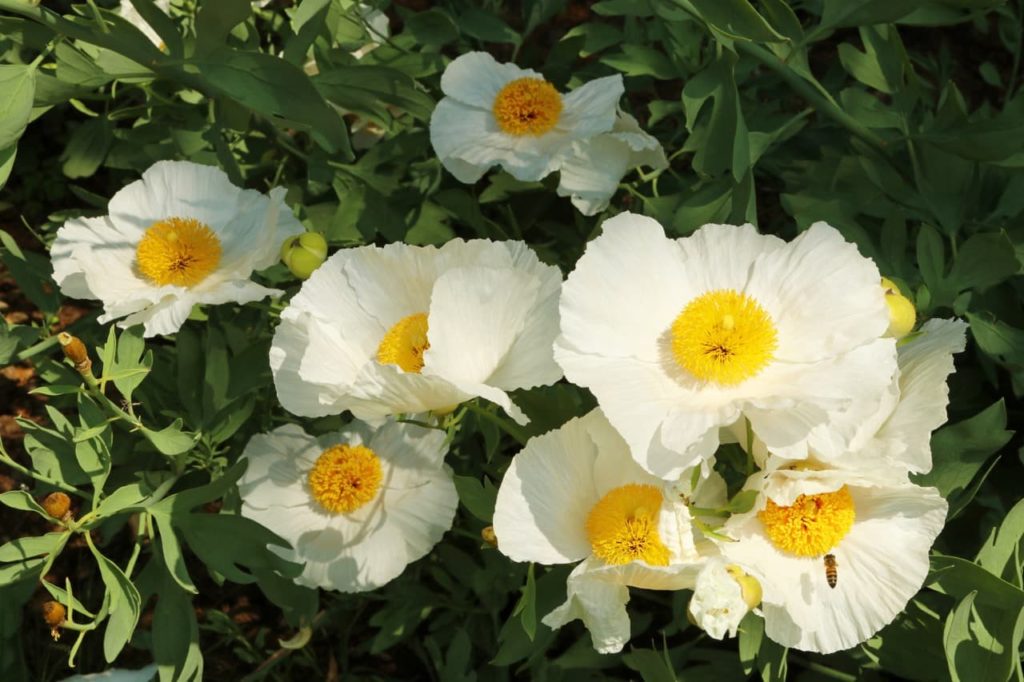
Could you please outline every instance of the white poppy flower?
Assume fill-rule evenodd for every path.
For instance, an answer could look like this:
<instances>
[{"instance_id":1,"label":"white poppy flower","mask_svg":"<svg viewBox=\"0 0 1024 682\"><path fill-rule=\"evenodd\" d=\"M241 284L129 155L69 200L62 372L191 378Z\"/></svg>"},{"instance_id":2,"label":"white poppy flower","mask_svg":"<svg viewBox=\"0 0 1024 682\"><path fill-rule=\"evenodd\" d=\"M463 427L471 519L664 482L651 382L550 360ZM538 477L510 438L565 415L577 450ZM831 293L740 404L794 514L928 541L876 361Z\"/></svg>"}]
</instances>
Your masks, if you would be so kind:
<instances>
[{"instance_id":1,"label":"white poppy flower","mask_svg":"<svg viewBox=\"0 0 1024 682\"><path fill-rule=\"evenodd\" d=\"M887 484L868 481L837 470L780 469L768 474L757 474L750 484L762 489L753 511L730 518L722 531L737 541L721 544L726 559L749 566L762 585L766 635L781 645L802 650L828 653L852 647L868 639L895 618L924 583L929 570L929 550L943 526L948 506L936 490L899 482Z\"/></svg>"},{"instance_id":2,"label":"white poppy flower","mask_svg":"<svg viewBox=\"0 0 1024 682\"><path fill-rule=\"evenodd\" d=\"M527 420L505 391L554 383L562 376L550 349L558 328L557 301L562 277L557 268L542 264L524 243L452 240L440 248L393 244L382 247L368 246L339 251L315 271L282 314L269 356L279 400L287 410L302 416L324 416L350 410L362 420L393 414L444 410L477 396L496 403L522 424Z\"/></svg>"},{"instance_id":3,"label":"white poppy flower","mask_svg":"<svg viewBox=\"0 0 1024 682\"><path fill-rule=\"evenodd\" d=\"M809 430L828 419L829 412L857 400L875 399L889 385L896 369L895 341L879 338L890 323L877 268L827 224L817 223L790 243L757 233L753 226L706 225L688 238L670 240L655 220L627 212L605 222L603 234L591 242L564 286L560 305L561 333L555 344L555 356L570 381L590 389L613 425L624 436L639 463L654 474L670 479L689 467L710 459L719 445L719 430L744 416L771 451L788 456L805 455Z\"/></svg>"},{"instance_id":4,"label":"white poppy flower","mask_svg":"<svg viewBox=\"0 0 1024 682\"><path fill-rule=\"evenodd\" d=\"M284 202L285 189L276 187L269 195L233 186L225 173L216 168L183 161L161 161L148 168L140 179L119 190L109 202L109 216L68 220L58 231L51 252L55 280L64 294L73 298L102 300L104 308L100 323L123 317L120 327L144 324L146 337L173 333L181 327L195 304L244 303L283 293L249 281L252 272L277 263L281 244L286 238L305 231Z\"/></svg>"},{"instance_id":5,"label":"white poppy flower","mask_svg":"<svg viewBox=\"0 0 1024 682\"><path fill-rule=\"evenodd\" d=\"M953 354L963 351L967 324L957 320L932 319L915 334L900 343L897 349L899 371L878 401L863 401L852 404L848 409L832 414L828 422L813 429L809 441L810 450L818 459L844 469L889 466L917 473L927 473L931 468L930 438L933 431L945 422L949 391L946 378L954 371Z\"/></svg>"},{"instance_id":6,"label":"white poppy flower","mask_svg":"<svg viewBox=\"0 0 1024 682\"><path fill-rule=\"evenodd\" d=\"M426 555L452 525L458 498L449 468L442 462L447 449L443 431L390 421L376 429L357 421L338 432L315 438L293 424L251 438L243 454L249 465L239 484L243 513L291 543L291 550L270 545L270 549L286 559L305 565L297 584L355 593L380 587L400 575L408 564Z\"/></svg>"},{"instance_id":7,"label":"white poppy flower","mask_svg":"<svg viewBox=\"0 0 1024 682\"><path fill-rule=\"evenodd\" d=\"M152 43L162 49L164 46L164 41L139 13L130 0L120 0L119 12L120 16L143 32ZM169 13L171 0L154 0L154 5L159 9L165 13Z\"/></svg>"},{"instance_id":8,"label":"white poppy flower","mask_svg":"<svg viewBox=\"0 0 1024 682\"><path fill-rule=\"evenodd\" d=\"M497 62L488 53L472 52L453 60L442 75L441 86L445 96L437 105L431 118L430 131L432 145L443 165L461 182L474 183L490 168L498 164L518 180L537 181L557 169L561 153L575 140L586 139L612 130L616 117L617 103L624 91L621 75L605 77L587 83L564 95L535 71Z\"/></svg>"},{"instance_id":9,"label":"white poppy flower","mask_svg":"<svg viewBox=\"0 0 1024 682\"><path fill-rule=\"evenodd\" d=\"M531 439L514 459L499 488L494 516L494 528L499 550L514 560L558 564L582 561L568 577L568 600L542 620L555 629L574 619L581 618L591 634L595 649L603 653L618 652L629 638L629 618L625 608L629 596L627 586L665 590L691 588L704 553L711 543L694 537L690 514L675 486L648 474L631 459L626 444L597 409L584 417L571 420L558 429Z\"/></svg>"},{"instance_id":10,"label":"white poppy flower","mask_svg":"<svg viewBox=\"0 0 1024 682\"><path fill-rule=\"evenodd\" d=\"M695 624L706 632L710 637L720 640L727 636L735 638L740 623L748 612L760 604L762 597L762 592L759 581L736 564L729 564L719 556L708 560L697 575L688 611Z\"/></svg>"},{"instance_id":11,"label":"white poppy flower","mask_svg":"<svg viewBox=\"0 0 1024 682\"><path fill-rule=\"evenodd\" d=\"M668 164L664 151L656 139L642 130L634 117L619 111L614 127L610 132L573 142L559 163L560 181L557 190L558 196L570 196L572 203L583 215L593 215L605 209L624 175L632 168L645 165L655 170L666 168Z\"/></svg>"}]
</instances>

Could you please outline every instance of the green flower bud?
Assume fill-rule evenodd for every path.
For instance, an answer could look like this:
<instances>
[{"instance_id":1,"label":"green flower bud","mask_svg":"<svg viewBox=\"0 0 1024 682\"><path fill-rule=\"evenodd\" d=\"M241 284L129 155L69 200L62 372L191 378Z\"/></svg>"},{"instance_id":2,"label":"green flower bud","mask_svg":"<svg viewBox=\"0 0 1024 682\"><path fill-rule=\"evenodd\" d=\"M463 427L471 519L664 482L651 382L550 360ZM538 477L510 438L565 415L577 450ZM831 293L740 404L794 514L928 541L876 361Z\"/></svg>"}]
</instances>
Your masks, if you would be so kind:
<instances>
[{"instance_id":1,"label":"green flower bud","mask_svg":"<svg viewBox=\"0 0 1024 682\"><path fill-rule=\"evenodd\" d=\"M325 261L327 254L327 242L321 234L313 232L307 232L300 235L291 237L282 244L281 251L281 260L295 276L301 279L306 279Z\"/></svg>"}]
</instances>

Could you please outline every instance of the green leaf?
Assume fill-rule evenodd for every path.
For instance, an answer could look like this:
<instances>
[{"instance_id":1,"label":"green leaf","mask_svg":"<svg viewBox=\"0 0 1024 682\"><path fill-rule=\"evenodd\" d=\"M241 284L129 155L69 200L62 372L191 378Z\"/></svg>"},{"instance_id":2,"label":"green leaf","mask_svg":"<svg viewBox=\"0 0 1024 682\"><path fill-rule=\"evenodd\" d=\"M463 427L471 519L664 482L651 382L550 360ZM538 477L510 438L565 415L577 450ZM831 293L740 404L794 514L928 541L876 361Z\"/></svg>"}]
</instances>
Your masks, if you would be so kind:
<instances>
[{"instance_id":1,"label":"green leaf","mask_svg":"<svg viewBox=\"0 0 1024 682\"><path fill-rule=\"evenodd\" d=\"M31 117L35 84L35 70L33 66L17 64L0 64L0 150L15 145L23 133Z\"/></svg>"},{"instance_id":2,"label":"green leaf","mask_svg":"<svg viewBox=\"0 0 1024 682\"><path fill-rule=\"evenodd\" d=\"M485 42L498 43L504 43L517 45L522 42L522 37L499 17L493 13L470 5L464 5L457 15L458 24L462 33Z\"/></svg>"},{"instance_id":3,"label":"green leaf","mask_svg":"<svg viewBox=\"0 0 1024 682\"><path fill-rule=\"evenodd\" d=\"M179 418L166 427L158 431L142 427L141 432L161 453L170 456L182 454L190 450L195 442L195 437L181 430L182 420Z\"/></svg>"},{"instance_id":4,"label":"green leaf","mask_svg":"<svg viewBox=\"0 0 1024 682\"><path fill-rule=\"evenodd\" d=\"M96 560L107 591L105 601L108 605L109 616L103 642L104 655L107 662L112 663L130 639L138 622L141 611L141 598L138 591L132 582L116 564L104 555L90 543L90 548Z\"/></svg>"},{"instance_id":5,"label":"green leaf","mask_svg":"<svg viewBox=\"0 0 1024 682\"><path fill-rule=\"evenodd\" d=\"M620 52L603 56L599 61L620 71L627 76L651 76L657 79L670 80L680 78L679 70L663 52L654 48L642 45L630 44L623 44Z\"/></svg>"},{"instance_id":6,"label":"green leaf","mask_svg":"<svg viewBox=\"0 0 1024 682\"><path fill-rule=\"evenodd\" d=\"M61 156L62 164L62 170L65 176L73 179L90 177L97 171L105 159L114 140L112 127L109 121L104 117L90 118L77 127L72 134Z\"/></svg>"},{"instance_id":7,"label":"green leaf","mask_svg":"<svg viewBox=\"0 0 1024 682\"><path fill-rule=\"evenodd\" d=\"M143 331L142 326L136 326L123 331L118 339L116 356L112 368L104 367L104 380L111 380L126 400L130 401L135 390L143 381L149 373L152 367L153 361L152 353L146 353L145 342L142 335Z\"/></svg>"},{"instance_id":8,"label":"green leaf","mask_svg":"<svg viewBox=\"0 0 1024 682\"><path fill-rule=\"evenodd\" d=\"M321 147L332 153L337 153L348 159L353 158L347 131L340 116L324 100L300 67L268 54L240 51L222 47L188 61L188 65L212 90L282 124L292 125L308 131Z\"/></svg>"},{"instance_id":9,"label":"green leaf","mask_svg":"<svg viewBox=\"0 0 1024 682\"><path fill-rule=\"evenodd\" d=\"M153 509L150 516L156 524L160 548L160 555L165 563L169 575L183 590L198 595L198 590L191 579L185 564L184 556L169 513Z\"/></svg>"},{"instance_id":10,"label":"green leaf","mask_svg":"<svg viewBox=\"0 0 1024 682\"><path fill-rule=\"evenodd\" d=\"M949 278L949 287L955 292L970 290L983 291L1017 274L1021 266L1016 257L1013 244L1005 232L994 233L989 232L972 235L959 248Z\"/></svg>"},{"instance_id":11,"label":"green leaf","mask_svg":"<svg viewBox=\"0 0 1024 682\"><path fill-rule=\"evenodd\" d=\"M456 475L453 478L460 501L475 517L486 523L491 523L493 516L497 493L497 489L486 476L482 484L476 477Z\"/></svg>"},{"instance_id":12,"label":"green leaf","mask_svg":"<svg viewBox=\"0 0 1024 682\"><path fill-rule=\"evenodd\" d=\"M172 520L192 550L206 565L209 570L214 571L234 582L243 584L255 582L257 571L270 570L292 578L302 572L302 565L286 561L268 549L270 544L287 548L289 544L274 533L248 518L225 514L194 513L185 515L173 515Z\"/></svg>"},{"instance_id":13,"label":"green leaf","mask_svg":"<svg viewBox=\"0 0 1024 682\"><path fill-rule=\"evenodd\" d=\"M748 512L753 506L758 496L758 491L754 490L742 490L730 499L724 510L734 514L742 514Z\"/></svg>"},{"instance_id":14,"label":"green leaf","mask_svg":"<svg viewBox=\"0 0 1024 682\"><path fill-rule=\"evenodd\" d=\"M942 496L949 501L951 517L968 503L976 490L972 490L971 485L988 460L1010 440L1014 432L1005 429L1006 421L1006 411L1004 401L1000 400L973 417L953 425L946 425L932 435L933 470L927 474L913 476L914 482L919 485L936 487Z\"/></svg>"},{"instance_id":15,"label":"green leaf","mask_svg":"<svg viewBox=\"0 0 1024 682\"><path fill-rule=\"evenodd\" d=\"M512 612L512 616L519 616L524 631L529 639L533 641L535 637L537 625L536 592L536 586L534 576L535 565L532 563L528 566L526 581L521 590L521 596Z\"/></svg>"},{"instance_id":16,"label":"green leaf","mask_svg":"<svg viewBox=\"0 0 1024 682\"><path fill-rule=\"evenodd\" d=\"M55 554L59 554L65 544L71 535L69 531L47 533L42 536L34 537L30 536L15 539L0 547L0 562L23 562L27 559Z\"/></svg>"},{"instance_id":17,"label":"green leaf","mask_svg":"<svg viewBox=\"0 0 1024 682\"><path fill-rule=\"evenodd\" d=\"M622 655L622 661L629 668L639 673L644 682L678 682L670 662L665 653L649 649L635 649Z\"/></svg>"},{"instance_id":18,"label":"green leaf","mask_svg":"<svg viewBox=\"0 0 1024 682\"><path fill-rule=\"evenodd\" d=\"M400 71L383 66L353 65L324 71L312 79L313 83L325 98L348 111L386 121L392 117L384 105L391 105L422 121L428 121L434 107L434 101L426 94L417 89L416 81Z\"/></svg>"},{"instance_id":19,"label":"green leaf","mask_svg":"<svg viewBox=\"0 0 1024 682\"><path fill-rule=\"evenodd\" d=\"M1020 500L1009 512L998 527L994 527L977 555L975 562L994 575L1013 582L1018 588L1024 588L1021 573L1021 567L1017 559L1021 554L1021 543L1024 538L1024 500Z\"/></svg>"},{"instance_id":20,"label":"green leaf","mask_svg":"<svg viewBox=\"0 0 1024 682\"><path fill-rule=\"evenodd\" d=\"M4 148L0 148L0 189L2 189L8 179L13 168L16 157L17 146L16 143Z\"/></svg>"},{"instance_id":21,"label":"green leaf","mask_svg":"<svg viewBox=\"0 0 1024 682\"><path fill-rule=\"evenodd\" d=\"M834 28L874 24L889 23L910 14L920 4L920 0L823 0L822 28Z\"/></svg>"},{"instance_id":22,"label":"green leaf","mask_svg":"<svg viewBox=\"0 0 1024 682\"><path fill-rule=\"evenodd\" d=\"M739 103L739 97L734 76L736 57L733 53L723 52L719 59L687 82L681 95L686 115L686 127L692 134L683 148L694 152L692 164L699 174L714 177L729 172L737 182L742 179L750 165L750 154L747 128ZM700 117L709 99L713 101L710 114Z\"/></svg>"},{"instance_id":23,"label":"green leaf","mask_svg":"<svg viewBox=\"0 0 1024 682\"><path fill-rule=\"evenodd\" d=\"M747 0L690 0L690 4L697 10L702 19L719 31L729 37L758 42L784 41L786 38L775 30L754 8Z\"/></svg>"},{"instance_id":24,"label":"green leaf","mask_svg":"<svg viewBox=\"0 0 1024 682\"><path fill-rule=\"evenodd\" d=\"M190 596L181 590L165 571L157 571L160 575L155 587L159 596L153 615L152 634L153 660L157 663L161 682L173 682L203 679L204 662L200 645L200 637L195 608Z\"/></svg>"},{"instance_id":25,"label":"green leaf","mask_svg":"<svg viewBox=\"0 0 1024 682\"><path fill-rule=\"evenodd\" d=\"M446 12L435 9L425 11L412 14L406 18L405 30L410 33L418 44L439 46L452 42L459 37L459 29Z\"/></svg>"},{"instance_id":26,"label":"green leaf","mask_svg":"<svg viewBox=\"0 0 1024 682\"><path fill-rule=\"evenodd\" d=\"M196 52L201 55L210 53L215 51L226 43L229 35L234 27L252 15L252 3L248 0L202 0L196 20Z\"/></svg>"},{"instance_id":27,"label":"green leaf","mask_svg":"<svg viewBox=\"0 0 1024 682\"><path fill-rule=\"evenodd\" d=\"M52 268L49 258L36 252L23 251L6 231L0 229L0 243L4 247L0 252L0 258L7 267L23 292L37 307L46 312L54 312L59 309L61 300L56 287L51 278Z\"/></svg>"},{"instance_id":28,"label":"green leaf","mask_svg":"<svg viewBox=\"0 0 1024 682\"><path fill-rule=\"evenodd\" d=\"M28 493L19 489L0 494L0 504L17 510L34 512L48 521L53 522L52 518L39 503Z\"/></svg>"},{"instance_id":29,"label":"green leaf","mask_svg":"<svg viewBox=\"0 0 1024 682\"><path fill-rule=\"evenodd\" d=\"M751 611L745 615L738 628L738 647L739 657L745 674L749 676L755 667L757 655L764 637L764 619Z\"/></svg>"},{"instance_id":30,"label":"green leaf","mask_svg":"<svg viewBox=\"0 0 1024 682\"><path fill-rule=\"evenodd\" d=\"M968 312L966 315L970 324L971 333L980 348L986 353L1005 362L1024 366L1024 330L1013 327L995 318L989 313L974 313Z\"/></svg>"}]
</instances>

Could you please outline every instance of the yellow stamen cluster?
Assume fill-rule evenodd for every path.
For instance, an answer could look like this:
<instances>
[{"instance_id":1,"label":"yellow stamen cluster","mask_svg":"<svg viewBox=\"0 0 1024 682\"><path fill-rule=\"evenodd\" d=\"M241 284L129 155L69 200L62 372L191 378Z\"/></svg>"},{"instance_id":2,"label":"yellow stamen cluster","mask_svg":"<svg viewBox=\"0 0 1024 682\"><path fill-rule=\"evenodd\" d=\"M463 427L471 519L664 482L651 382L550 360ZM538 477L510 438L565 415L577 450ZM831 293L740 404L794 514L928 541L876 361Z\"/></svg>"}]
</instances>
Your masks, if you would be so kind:
<instances>
[{"instance_id":1,"label":"yellow stamen cluster","mask_svg":"<svg viewBox=\"0 0 1024 682\"><path fill-rule=\"evenodd\" d=\"M496 122L503 132L511 135L522 136L526 135L539 136L551 131L558 123L563 107L561 94L548 81L538 78L520 78L505 85L498 93L492 105L492 109Z\"/></svg>"},{"instance_id":2,"label":"yellow stamen cluster","mask_svg":"<svg viewBox=\"0 0 1024 682\"><path fill-rule=\"evenodd\" d=\"M844 486L835 492L799 496L791 506L779 506L769 499L766 508L757 514L764 526L767 536L778 549L797 556L808 557L822 556L834 548L850 530L855 520L855 510L853 500L848 488Z\"/></svg>"},{"instance_id":3,"label":"yellow stamen cluster","mask_svg":"<svg viewBox=\"0 0 1024 682\"><path fill-rule=\"evenodd\" d=\"M657 528L658 516L663 498L662 492L656 486L640 484L628 484L614 489L603 496L592 508L586 520L586 532L595 556L612 565L619 565L638 560L657 566L668 566L669 552L660 539Z\"/></svg>"},{"instance_id":4,"label":"yellow stamen cluster","mask_svg":"<svg viewBox=\"0 0 1024 682\"><path fill-rule=\"evenodd\" d=\"M424 365L423 353L430 347L428 339L428 317L426 313L418 313L403 318L396 323L387 331L379 345L377 353L377 360L382 364L396 364L404 371L414 373L420 373Z\"/></svg>"},{"instance_id":5,"label":"yellow stamen cluster","mask_svg":"<svg viewBox=\"0 0 1024 682\"><path fill-rule=\"evenodd\" d=\"M326 510L335 514L352 512L366 505L376 497L382 482L382 468L379 458L372 450L364 446L337 445L325 450L319 457L308 475L308 485L313 498Z\"/></svg>"},{"instance_id":6,"label":"yellow stamen cluster","mask_svg":"<svg viewBox=\"0 0 1024 682\"><path fill-rule=\"evenodd\" d=\"M136 250L136 261L139 272L152 283L159 286L170 285L189 287L197 285L216 269L220 261L222 251L220 240L210 227L195 219L173 217L152 224L146 231Z\"/></svg>"},{"instance_id":7,"label":"yellow stamen cluster","mask_svg":"<svg viewBox=\"0 0 1024 682\"><path fill-rule=\"evenodd\" d=\"M769 315L754 298L732 290L714 290L693 299L683 310L671 325L671 350L678 364L697 379L726 386L738 384L756 375L770 362L777 345L777 332Z\"/></svg>"}]
</instances>

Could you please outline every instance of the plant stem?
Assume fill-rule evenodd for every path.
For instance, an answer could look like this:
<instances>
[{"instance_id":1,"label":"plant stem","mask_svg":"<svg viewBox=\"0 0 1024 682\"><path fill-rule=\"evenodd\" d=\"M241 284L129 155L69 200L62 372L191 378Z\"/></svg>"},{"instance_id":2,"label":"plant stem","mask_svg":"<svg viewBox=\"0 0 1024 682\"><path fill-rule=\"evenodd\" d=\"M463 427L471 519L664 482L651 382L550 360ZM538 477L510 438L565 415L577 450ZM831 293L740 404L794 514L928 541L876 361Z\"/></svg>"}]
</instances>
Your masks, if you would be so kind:
<instances>
[{"instance_id":1,"label":"plant stem","mask_svg":"<svg viewBox=\"0 0 1024 682\"><path fill-rule=\"evenodd\" d=\"M517 424L508 419L504 418L485 409L474 403L466 403L466 408L475 415L489 421L497 426L521 445L525 445L529 438L524 429Z\"/></svg>"}]
</instances>

